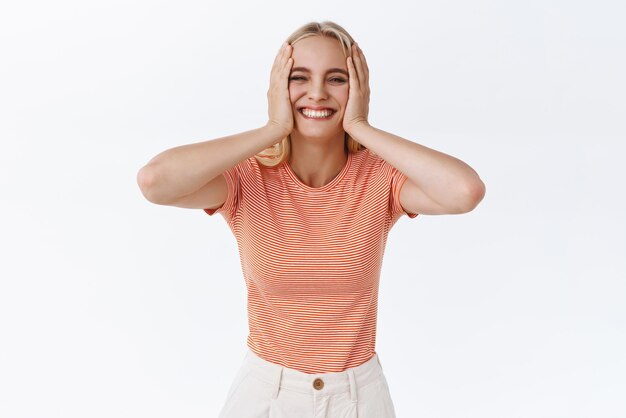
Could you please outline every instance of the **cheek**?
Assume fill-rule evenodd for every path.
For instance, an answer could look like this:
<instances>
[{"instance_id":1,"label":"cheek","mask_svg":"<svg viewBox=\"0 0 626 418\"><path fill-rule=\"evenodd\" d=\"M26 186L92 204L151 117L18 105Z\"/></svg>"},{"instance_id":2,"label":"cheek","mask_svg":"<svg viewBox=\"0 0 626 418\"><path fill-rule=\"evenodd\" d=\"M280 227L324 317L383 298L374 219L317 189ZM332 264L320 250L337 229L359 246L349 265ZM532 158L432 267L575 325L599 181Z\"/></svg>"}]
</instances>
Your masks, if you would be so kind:
<instances>
[{"instance_id":1,"label":"cheek","mask_svg":"<svg viewBox=\"0 0 626 418\"><path fill-rule=\"evenodd\" d=\"M302 97L303 91L302 93L302 88L294 84L295 85L289 85L288 87L289 93L289 97L292 104L294 104L301 95Z\"/></svg>"},{"instance_id":2,"label":"cheek","mask_svg":"<svg viewBox=\"0 0 626 418\"><path fill-rule=\"evenodd\" d=\"M336 97L341 106L345 108L347 104L349 95L349 87L347 86L344 88L342 88L337 91Z\"/></svg>"}]
</instances>

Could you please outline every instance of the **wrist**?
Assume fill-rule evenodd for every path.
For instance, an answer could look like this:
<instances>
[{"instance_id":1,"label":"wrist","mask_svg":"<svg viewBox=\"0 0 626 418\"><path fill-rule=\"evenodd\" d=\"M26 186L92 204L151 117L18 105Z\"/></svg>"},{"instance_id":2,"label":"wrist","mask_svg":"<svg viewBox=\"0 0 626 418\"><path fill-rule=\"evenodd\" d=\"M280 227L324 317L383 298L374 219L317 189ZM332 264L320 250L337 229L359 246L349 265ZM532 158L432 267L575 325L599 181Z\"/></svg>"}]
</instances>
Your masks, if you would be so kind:
<instances>
[{"instance_id":1,"label":"wrist","mask_svg":"<svg viewBox=\"0 0 626 418\"><path fill-rule=\"evenodd\" d=\"M372 129L372 126L366 121L362 121L353 124L346 129L346 132L353 138L358 140L359 135L363 132Z\"/></svg>"},{"instance_id":2,"label":"wrist","mask_svg":"<svg viewBox=\"0 0 626 418\"><path fill-rule=\"evenodd\" d=\"M291 131L280 125L271 121L269 121L261 128L265 131L271 136L276 138L276 142L277 141L281 140L289 135Z\"/></svg>"}]
</instances>

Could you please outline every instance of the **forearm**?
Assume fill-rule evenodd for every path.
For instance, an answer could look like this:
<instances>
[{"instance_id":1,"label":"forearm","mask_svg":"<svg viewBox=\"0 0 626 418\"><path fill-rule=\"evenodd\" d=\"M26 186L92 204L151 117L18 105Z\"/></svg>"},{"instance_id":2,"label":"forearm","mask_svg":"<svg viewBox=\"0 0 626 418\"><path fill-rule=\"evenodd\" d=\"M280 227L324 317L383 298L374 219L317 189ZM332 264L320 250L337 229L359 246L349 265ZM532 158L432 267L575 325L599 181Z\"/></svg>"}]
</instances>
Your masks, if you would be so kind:
<instances>
[{"instance_id":1,"label":"forearm","mask_svg":"<svg viewBox=\"0 0 626 418\"><path fill-rule=\"evenodd\" d=\"M277 143L285 137L283 132L268 125L263 127L233 135L196 143L184 145L169 149L158 154L139 170L137 180L142 191L151 201L160 202L167 202L194 192L225 171L246 159Z\"/></svg>"},{"instance_id":2,"label":"forearm","mask_svg":"<svg viewBox=\"0 0 626 418\"><path fill-rule=\"evenodd\" d=\"M376 128L370 125L363 124L349 133L352 137L403 173L426 194L435 201L444 206L456 207L460 199L476 200L478 196L484 194L484 185L477 173L468 165L459 159Z\"/></svg>"}]
</instances>

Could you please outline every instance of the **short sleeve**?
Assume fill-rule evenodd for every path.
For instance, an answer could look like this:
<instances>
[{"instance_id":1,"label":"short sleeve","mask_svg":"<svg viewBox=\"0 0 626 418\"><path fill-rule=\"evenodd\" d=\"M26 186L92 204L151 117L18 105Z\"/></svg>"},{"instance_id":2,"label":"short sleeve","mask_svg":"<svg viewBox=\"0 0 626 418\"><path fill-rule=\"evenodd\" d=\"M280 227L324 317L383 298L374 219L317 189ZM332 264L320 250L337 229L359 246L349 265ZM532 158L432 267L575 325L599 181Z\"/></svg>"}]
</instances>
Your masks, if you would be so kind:
<instances>
[{"instance_id":1,"label":"short sleeve","mask_svg":"<svg viewBox=\"0 0 626 418\"><path fill-rule=\"evenodd\" d=\"M400 217L405 214L410 218L414 218L418 216L418 214L405 211L400 202L400 192L404 184L408 178L405 174L389 164L385 162L384 164L389 165L391 172L390 208L391 218L395 221Z\"/></svg>"},{"instance_id":2,"label":"short sleeve","mask_svg":"<svg viewBox=\"0 0 626 418\"><path fill-rule=\"evenodd\" d=\"M240 188L239 164L223 172L223 175L226 181L227 187L227 197L224 203L219 207L214 209L206 208L202 209L210 216L220 212L227 222L228 224L234 218L239 200Z\"/></svg>"}]
</instances>

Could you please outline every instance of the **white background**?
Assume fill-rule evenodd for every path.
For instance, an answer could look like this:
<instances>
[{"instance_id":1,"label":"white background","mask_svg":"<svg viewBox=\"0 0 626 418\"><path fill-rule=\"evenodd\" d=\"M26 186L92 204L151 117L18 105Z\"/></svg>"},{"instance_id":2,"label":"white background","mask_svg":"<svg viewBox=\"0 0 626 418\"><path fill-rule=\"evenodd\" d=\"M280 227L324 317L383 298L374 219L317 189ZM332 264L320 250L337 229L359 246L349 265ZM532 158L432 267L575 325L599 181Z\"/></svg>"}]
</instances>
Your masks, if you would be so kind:
<instances>
[{"instance_id":1,"label":"white background","mask_svg":"<svg viewBox=\"0 0 626 418\"><path fill-rule=\"evenodd\" d=\"M203 211L161 206L146 201L136 183L137 170L164 149L257 128L266 122L269 70L280 44L294 29L311 20L333 20L345 27L361 45L371 69L370 124L464 160L478 172L488 188L485 198L473 212L461 215L402 217L390 232L381 278L377 346L399 418L614 418L626 416L626 213L624 156L626 135L624 2L530 1L346 2L66 1L26 1L0 5L0 416L4 418L215 417L243 357L247 333L246 296L235 240L221 216L209 217Z\"/></svg>"}]
</instances>

